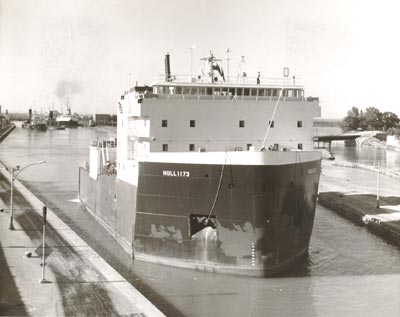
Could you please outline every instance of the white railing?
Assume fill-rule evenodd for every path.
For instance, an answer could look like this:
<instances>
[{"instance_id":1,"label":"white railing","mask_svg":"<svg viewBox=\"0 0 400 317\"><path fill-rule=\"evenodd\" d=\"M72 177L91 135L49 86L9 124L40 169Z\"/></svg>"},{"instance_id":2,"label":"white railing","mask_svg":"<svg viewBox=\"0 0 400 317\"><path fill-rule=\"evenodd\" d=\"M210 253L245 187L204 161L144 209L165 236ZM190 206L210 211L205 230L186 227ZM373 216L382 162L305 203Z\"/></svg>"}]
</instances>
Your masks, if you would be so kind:
<instances>
[{"instance_id":1,"label":"white railing","mask_svg":"<svg viewBox=\"0 0 400 317\"><path fill-rule=\"evenodd\" d=\"M191 77L190 75L171 75L170 80L166 80L165 74L161 74L156 76L155 80L156 84L159 83L186 84L205 84L209 85L209 84L221 86L257 86L286 87L301 86L301 82L296 78L282 78L260 77L259 84L256 77L244 76L231 76L224 81L221 79L212 83L210 76L195 76Z\"/></svg>"}]
</instances>

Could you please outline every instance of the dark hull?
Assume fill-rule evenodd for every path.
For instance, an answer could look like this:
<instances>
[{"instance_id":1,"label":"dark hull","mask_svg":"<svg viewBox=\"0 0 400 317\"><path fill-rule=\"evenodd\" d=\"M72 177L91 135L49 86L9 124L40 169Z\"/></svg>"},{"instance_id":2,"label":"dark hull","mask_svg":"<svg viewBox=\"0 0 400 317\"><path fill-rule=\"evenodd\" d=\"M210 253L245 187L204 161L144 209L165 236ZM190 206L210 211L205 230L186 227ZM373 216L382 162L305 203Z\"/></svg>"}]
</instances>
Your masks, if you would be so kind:
<instances>
[{"instance_id":1,"label":"dark hull","mask_svg":"<svg viewBox=\"0 0 400 317\"><path fill-rule=\"evenodd\" d=\"M66 128L78 128L78 126L79 126L77 121L71 120L69 121L58 121L57 124L58 127L61 127L65 129Z\"/></svg>"},{"instance_id":2,"label":"dark hull","mask_svg":"<svg viewBox=\"0 0 400 317\"><path fill-rule=\"evenodd\" d=\"M219 165L201 164L139 163L138 187L116 180L114 176L102 175L95 181L89 178L86 171L80 170L80 196L83 202L132 254L136 258L176 266L207 271L256 276L266 276L278 274L288 269L297 261L306 257L313 225L319 178L320 160L310 162L285 165L258 166L228 165L224 168Z\"/></svg>"}]
</instances>

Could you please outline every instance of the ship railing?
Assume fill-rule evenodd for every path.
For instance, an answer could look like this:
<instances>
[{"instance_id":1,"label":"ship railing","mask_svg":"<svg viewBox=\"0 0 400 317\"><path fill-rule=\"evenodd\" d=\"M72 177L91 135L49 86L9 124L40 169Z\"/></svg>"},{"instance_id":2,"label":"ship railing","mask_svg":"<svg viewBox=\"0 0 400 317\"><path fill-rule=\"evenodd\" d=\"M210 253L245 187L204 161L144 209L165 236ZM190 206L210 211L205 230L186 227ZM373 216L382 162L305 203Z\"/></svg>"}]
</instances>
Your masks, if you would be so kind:
<instances>
[{"instance_id":1,"label":"ship railing","mask_svg":"<svg viewBox=\"0 0 400 317\"><path fill-rule=\"evenodd\" d=\"M96 147L101 147L105 148L106 147L111 148L115 148L117 145L117 138L109 140L95 140L91 142L91 146Z\"/></svg>"},{"instance_id":2,"label":"ship railing","mask_svg":"<svg viewBox=\"0 0 400 317\"><path fill-rule=\"evenodd\" d=\"M187 100L221 100L244 101L252 101L250 100L259 101L277 101L279 96L237 96L225 95L227 96L219 95L196 95L182 94L178 95L178 94L173 95L167 94L159 94L158 99L178 100L182 99ZM281 97L280 100L285 101L313 101L308 98L302 97Z\"/></svg>"},{"instance_id":3,"label":"ship railing","mask_svg":"<svg viewBox=\"0 0 400 317\"><path fill-rule=\"evenodd\" d=\"M187 84L210 84L224 86L239 86L259 86L257 85L276 87L301 86L299 79L294 77L290 78L280 78L268 77L234 76L225 77L225 81L222 79L212 82L210 77L208 76L172 75L167 81L164 74L159 74L161 75L157 75L155 79L156 83L164 83Z\"/></svg>"}]
</instances>

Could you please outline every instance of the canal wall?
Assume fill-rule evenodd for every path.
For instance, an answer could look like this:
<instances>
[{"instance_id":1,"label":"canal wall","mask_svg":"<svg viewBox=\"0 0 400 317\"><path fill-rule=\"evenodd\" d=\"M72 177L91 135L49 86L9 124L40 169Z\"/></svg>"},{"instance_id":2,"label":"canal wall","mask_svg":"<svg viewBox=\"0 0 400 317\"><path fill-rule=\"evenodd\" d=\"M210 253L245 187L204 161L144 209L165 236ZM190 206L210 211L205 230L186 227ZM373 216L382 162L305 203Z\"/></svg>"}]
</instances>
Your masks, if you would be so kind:
<instances>
[{"instance_id":1,"label":"canal wall","mask_svg":"<svg viewBox=\"0 0 400 317\"><path fill-rule=\"evenodd\" d=\"M10 180L11 174L4 168L0 167L0 205L3 209L0 215L0 241L4 252L0 256L0 272L4 272L8 266L7 281L16 284L1 291L6 301L0 299L0 315L3 309L2 304L6 304L5 315L24 315L24 309L15 312L14 306L28 307L37 316L74 316L78 315L87 316L165 316L162 312L157 308L102 258L66 224L47 207L47 213L46 250L47 254L46 265L46 283L38 282L41 270L38 261L40 255L35 256L42 240L41 232L43 203L20 182L16 179L14 183L14 219L15 231L7 229L10 218L6 209L9 205ZM17 289L20 295L15 301L13 293Z\"/></svg>"},{"instance_id":2,"label":"canal wall","mask_svg":"<svg viewBox=\"0 0 400 317\"><path fill-rule=\"evenodd\" d=\"M340 164L324 161L321 176L320 189L318 197L318 203L322 206L333 211L342 217L351 221L356 225L364 227L372 233L380 237L385 241L400 248L400 177L391 175L385 171L381 171L380 180L380 191L379 204L377 198L377 171L373 168L364 169L357 164L353 164L349 162L344 162L347 164Z\"/></svg>"},{"instance_id":3,"label":"canal wall","mask_svg":"<svg viewBox=\"0 0 400 317\"><path fill-rule=\"evenodd\" d=\"M400 212L394 212L394 209L400 205L400 197L380 197L379 201L380 207L377 209L377 200L375 195L367 194L354 194L348 195L336 192L329 192L325 193L320 193L318 202L323 206L334 211L338 214L347 219L360 226L365 226L367 230L368 230L380 237L384 240L400 248ZM392 219L390 219L385 217L386 215Z\"/></svg>"},{"instance_id":4,"label":"canal wall","mask_svg":"<svg viewBox=\"0 0 400 317\"><path fill-rule=\"evenodd\" d=\"M15 128L16 127L15 124L11 123L9 126L4 129L0 130L0 142L2 142Z\"/></svg>"}]
</instances>

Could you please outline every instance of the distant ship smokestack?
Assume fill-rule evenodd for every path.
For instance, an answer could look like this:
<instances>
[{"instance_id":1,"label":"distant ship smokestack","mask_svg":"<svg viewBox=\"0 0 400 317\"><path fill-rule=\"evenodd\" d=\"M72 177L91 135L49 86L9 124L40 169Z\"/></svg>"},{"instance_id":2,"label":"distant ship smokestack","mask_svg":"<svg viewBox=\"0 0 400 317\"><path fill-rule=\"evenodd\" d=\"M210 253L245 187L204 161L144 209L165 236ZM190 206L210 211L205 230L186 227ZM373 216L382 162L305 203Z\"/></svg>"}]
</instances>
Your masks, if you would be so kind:
<instances>
[{"instance_id":1,"label":"distant ship smokestack","mask_svg":"<svg viewBox=\"0 0 400 317\"><path fill-rule=\"evenodd\" d=\"M29 123L31 122L32 118L32 109L29 109L28 113Z\"/></svg>"},{"instance_id":2,"label":"distant ship smokestack","mask_svg":"<svg viewBox=\"0 0 400 317\"><path fill-rule=\"evenodd\" d=\"M171 77L171 73L170 60L170 56L168 51L167 54L165 56L165 79L166 81L170 81Z\"/></svg>"}]
</instances>

